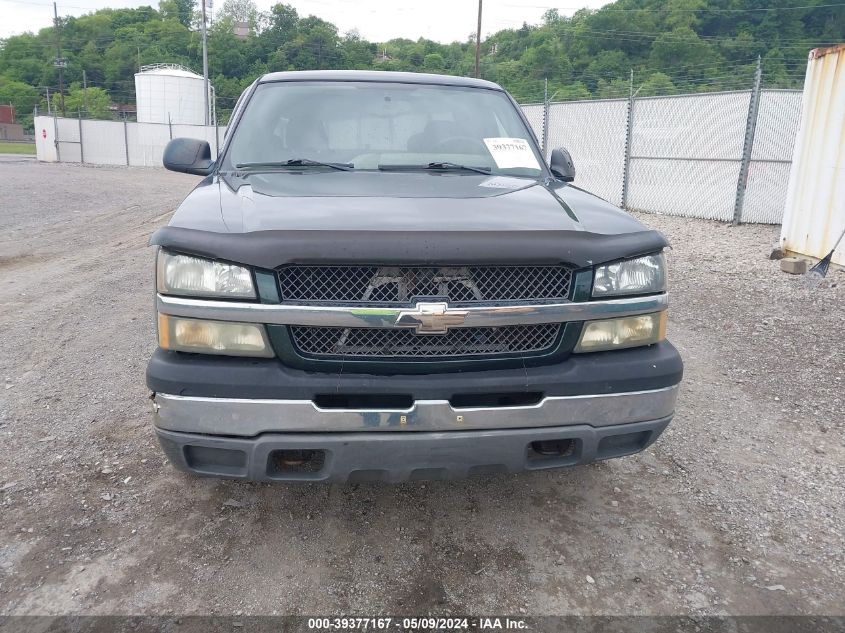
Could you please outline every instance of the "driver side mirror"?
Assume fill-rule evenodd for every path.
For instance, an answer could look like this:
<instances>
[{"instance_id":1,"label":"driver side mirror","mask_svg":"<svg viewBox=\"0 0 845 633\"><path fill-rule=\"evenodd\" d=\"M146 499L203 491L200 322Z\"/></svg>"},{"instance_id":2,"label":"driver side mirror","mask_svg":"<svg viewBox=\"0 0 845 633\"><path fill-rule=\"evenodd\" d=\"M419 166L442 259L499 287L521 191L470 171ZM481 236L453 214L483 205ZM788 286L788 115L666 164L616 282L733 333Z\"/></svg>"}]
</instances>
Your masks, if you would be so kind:
<instances>
[{"instance_id":1,"label":"driver side mirror","mask_svg":"<svg viewBox=\"0 0 845 633\"><path fill-rule=\"evenodd\" d=\"M178 172L206 176L211 173L214 163L211 158L211 149L208 141L186 138L175 138L170 141L165 148L163 155L163 164L166 169Z\"/></svg>"},{"instance_id":2,"label":"driver side mirror","mask_svg":"<svg viewBox=\"0 0 845 633\"><path fill-rule=\"evenodd\" d=\"M576 173L573 161L569 152L564 148L557 148L552 151L550 161L550 170L554 176L565 182L570 182L574 181Z\"/></svg>"}]
</instances>

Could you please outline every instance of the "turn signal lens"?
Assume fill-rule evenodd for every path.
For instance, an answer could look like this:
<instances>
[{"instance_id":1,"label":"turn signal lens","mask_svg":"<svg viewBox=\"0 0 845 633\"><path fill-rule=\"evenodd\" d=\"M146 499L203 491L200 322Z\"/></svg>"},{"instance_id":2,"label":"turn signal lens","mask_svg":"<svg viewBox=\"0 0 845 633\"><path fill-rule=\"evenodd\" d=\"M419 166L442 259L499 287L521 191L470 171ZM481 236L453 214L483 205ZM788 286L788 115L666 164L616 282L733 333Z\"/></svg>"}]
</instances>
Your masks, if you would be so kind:
<instances>
[{"instance_id":1,"label":"turn signal lens","mask_svg":"<svg viewBox=\"0 0 845 633\"><path fill-rule=\"evenodd\" d=\"M206 354L259 357L272 357L273 353L262 325L253 324L189 319L159 314L159 346L163 349Z\"/></svg>"},{"instance_id":2,"label":"turn signal lens","mask_svg":"<svg viewBox=\"0 0 845 633\"><path fill-rule=\"evenodd\" d=\"M666 331L667 311L622 318L587 322L584 326L580 339L575 348L574 352L589 352L628 348L653 344L665 339Z\"/></svg>"}]
</instances>

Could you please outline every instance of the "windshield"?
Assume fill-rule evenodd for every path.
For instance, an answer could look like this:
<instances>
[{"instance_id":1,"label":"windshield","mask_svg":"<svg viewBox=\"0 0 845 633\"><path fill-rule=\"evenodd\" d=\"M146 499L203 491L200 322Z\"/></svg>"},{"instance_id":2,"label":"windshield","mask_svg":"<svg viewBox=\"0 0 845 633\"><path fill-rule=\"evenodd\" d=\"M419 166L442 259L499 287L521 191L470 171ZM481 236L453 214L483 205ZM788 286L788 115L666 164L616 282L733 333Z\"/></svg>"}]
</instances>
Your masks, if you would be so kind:
<instances>
[{"instance_id":1,"label":"windshield","mask_svg":"<svg viewBox=\"0 0 845 633\"><path fill-rule=\"evenodd\" d=\"M541 157L519 113L504 93L494 90L448 86L370 82L278 82L258 85L235 130L221 169L230 170L239 166L321 167L318 163L339 165L358 170L440 169L473 173L472 167L494 174L535 177L542 175Z\"/></svg>"}]
</instances>

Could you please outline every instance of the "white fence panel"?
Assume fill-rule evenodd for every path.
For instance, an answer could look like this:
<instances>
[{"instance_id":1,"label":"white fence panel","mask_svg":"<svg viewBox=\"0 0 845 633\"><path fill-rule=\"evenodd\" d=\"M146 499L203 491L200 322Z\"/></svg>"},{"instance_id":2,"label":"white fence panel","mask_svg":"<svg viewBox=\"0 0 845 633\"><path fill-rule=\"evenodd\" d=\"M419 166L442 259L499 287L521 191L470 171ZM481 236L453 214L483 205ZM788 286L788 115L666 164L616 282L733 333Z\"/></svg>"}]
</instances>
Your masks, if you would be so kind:
<instances>
[{"instance_id":1,"label":"white fence panel","mask_svg":"<svg viewBox=\"0 0 845 633\"><path fill-rule=\"evenodd\" d=\"M137 123L130 123L128 127L129 163L132 166L157 167L162 166L162 156L164 148L169 141L169 126L165 124Z\"/></svg>"},{"instance_id":2,"label":"white fence panel","mask_svg":"<svg viewBox=\"0 0 845 633\"><path fill-rule=\"evenodd\" d=\"M632 152L632 157L696 159L741 159L750 97L751 92L731 92L669 97L653 97L635 99Z\"/></svg>"},{"instance_id":3,"label":"white fence panel","mask_svg":"<svg viewBox=\"0 0 845 633\"><path fill-rule=\"evenodd\" d=\"M520 106L529 123L537 140L542 145L543 137L543 128L544 106L543 104L527 104Z\"/></svg>"},{"instance_id":4,"label":"white fence panel","mask_svg":"<svg viewBox=\"0 0 845 633\"><path fill-rule=\"evenodd\" d=\"M56 122L57 133L56 137L58 142L57 148L58 160L65 162L82 162L82 149L80 133L80 122L78 119L58 118Z\"/></svg>"},{"instance_id":5,"label":"white fence panel","mask_svg":"<svg viewBox=\"0 0 845 633\"><path fill-rule=\"evenodd\" d=\"M35 120L37 159L43 161L81 162L89 164L121 165L161 167L164 148L171 138L181 136L207 140L212 148L212 156L216 155L217 137L222 142L226 127L221 127L216 131L214 127L159 124L115 121L83 120L66 118L38 116Z\"/></svg>"},{"instance_id":6,"label":"white fence panel","mask_svg":"<svg viewBox=\"0 0 845 633\"><path fill-rule=\"evenodd\" d=\"M556 103L550 105L547 155L555 148L565 147L571 154L576 170L575 182L578 186L599 196L617 205L621 204L627 118L627 100L599 100L595 101Z\"/></svg>"},{"instance_id":7,"label":"white fence panel","mask_svg":"<svg viewBox=\"0 0 845 633\"><path fill-rule=\"evenodd\" d=\"M47 162L56 162L58 159L56 152L55 133L55 121L53 117L49 116L36 116L33 123L35 138L37 160Z\"/></svg>"},{"instance_id":8,"label":"white fence panel","mask_svg":"<svg viewBox=\"0 0 845 633\"><path fill-rule=\"evenodd\" d=\"M661 213L730 221L733 217L736 188L741 161L751 92L736 92L668 97L643 98L635 101L634 109L628 208Z\"/></svg>"},{"instance_id":9,"label":"white fence panel","mask_svg":"<svg viewBox=\"0 0 845 633\"><path fill-rule=\"evenodd\" d=\"M88 120L82 120L82 127L83 151L84 162L89 163L107 165L126 165L126 148L124 136L124 126L123 122Z\"/></svg>"},{"instance_id":10,"label":"white fence panel","mask_svg":"<svg viewBox=\"0 0 845 633\"><path fill-rule=\"evenodd\" d=\"M217 146L218 138L221 145L222 146L226 128L222 126L215 130L215 126L180 125L173 124L172 129L172 137L177 138L181 137L205 140L210 144L213 157L217 155Z\"/></svg>"},{"instance_id":11,"label":"white fence panel","mask_svg":"<svg viewBox=\"0 0 845 633\"><path fill-rule=\"evenodd\" d=\"M746 222L779 224L783 218L793 151L800 118L802 95L800 91L786 90L765 90L761 94L758 116L743 208L742 221Z\"/></svg>"},{"instance_id":12,"label":"white fence panel","mask_svg":"<svg viewBox=\"0 0 845 633\"><path fill-rule=\"evenodd\" d=\"M632 161L628 209L673 215L730 221L733 217L737 181L740 168L740 161L682 161L675 159L656 159L645 161Z\"/></svg>"},{"instance_id":13,"label":"white fence panel","mask_svg":"<svg viewBox=\"0 0 845 633\"><path fill-rule=\"evenodd\" d=\"M732 221L751 94L750 90L732 92L641 98L635 99L631 141L627 207L635 210ZM572 153L577 173L575 184L621 206L627 126L627 99L556 103L550 105L547 156L552 148L564 146ZM800 116L801 95L799 91L781 90L762 90L742 216L744 222L778 223L782 219L792 151ZM542 105L528 105L523 108L538 135L542 134Z\"/></svg>"}]
</instances>

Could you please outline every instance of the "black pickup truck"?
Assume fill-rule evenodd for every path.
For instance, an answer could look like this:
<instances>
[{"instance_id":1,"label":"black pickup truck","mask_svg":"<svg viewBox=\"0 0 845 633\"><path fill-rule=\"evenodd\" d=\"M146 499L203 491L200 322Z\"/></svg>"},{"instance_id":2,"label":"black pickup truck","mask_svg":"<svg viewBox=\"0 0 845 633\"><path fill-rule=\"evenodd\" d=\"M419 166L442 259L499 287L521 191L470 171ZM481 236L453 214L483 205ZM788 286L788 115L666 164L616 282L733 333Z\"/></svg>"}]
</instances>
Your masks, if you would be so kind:
<instances>
[{"instance_id":1,"label":"black pickup truck","mask_svg":"<svg viewBox=\"0 0 845 633\"><path fill-rule=\"evenodd\" d=\"M271 73L255 81L239 99L218 157L203 140L172 139L163 156L167 169L206 176L177 209L168 226L155 231L158 346L147 367L147 384L153 392L156 434L174 466L196 474L258 480L391 481L448 478L569 466L636 453L652 443L671 421L682 372L681 358L665 337L668 302L664 256L666 239L608 203L574 186L575 167L565 149L554 150L547 166L521 109L500 86L486 81L439 75L345 71Z\"/></svg>"}]
</instances>

